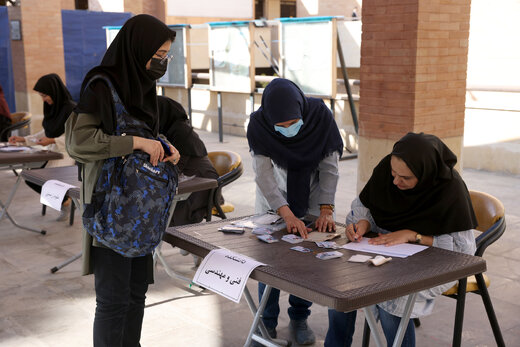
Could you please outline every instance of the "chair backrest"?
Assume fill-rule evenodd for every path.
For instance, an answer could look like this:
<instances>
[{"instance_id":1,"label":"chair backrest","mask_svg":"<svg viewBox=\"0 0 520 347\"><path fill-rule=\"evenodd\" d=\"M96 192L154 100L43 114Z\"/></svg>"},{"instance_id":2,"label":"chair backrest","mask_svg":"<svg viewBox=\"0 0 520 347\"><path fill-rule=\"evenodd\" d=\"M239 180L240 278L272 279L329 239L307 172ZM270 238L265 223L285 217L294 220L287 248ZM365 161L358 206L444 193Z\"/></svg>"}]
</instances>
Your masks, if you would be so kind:
<instances>
[{"instance_id":1,"label":"chair backrest","mask_svg":"<svg viewBox=\"0 0 520 347\"><path fill-rule=\"evenodd\" d=\"M20 133L20 135L29 135L30 131L29 132L29 127L31 120L31 112L16 112L11 114L12 124L8 127L4 128L0 134L0 138L7 137L11 135L12 131L19 129L21 130L26 128L27 129L26 133Z\"/></svg>"},{"instance_id":2,"label":"chair backrest","mask_svg":"<svg viewBox=\"0 0 520 347\"><path fill-rule=\"evenodd\" d=\"M230 172L235 169L241 165L241 158L239 154L231 151L214 151L208 153L208 157L212 163L220 177Z\"/></svg>"},{"instance_id":3,"label":"chair backrest","mask_svg":"<svg viewBox=\"0 0 520 347\"><path fill-rule=\"evenodd\" d=\"M11 113L12 124L14 125L27 119L31 118L31 113L29 112L14 112L16 113Z\"/></svg>"},{"instance_id":4,"label":"chair backrest","mask_svg":"<svg viewBox=\"0 0 520 347\"><path fill-rule=\"evenodd\" d=\"M472 203L478 222L477 230L483 233L476 237L477 250L475 254L481 257L487 247L498 239L504 232L506 227L505 218L505 209L501 201L489 194L483 192L470 190L469 192Z\"/></svg>"}]
</instances>

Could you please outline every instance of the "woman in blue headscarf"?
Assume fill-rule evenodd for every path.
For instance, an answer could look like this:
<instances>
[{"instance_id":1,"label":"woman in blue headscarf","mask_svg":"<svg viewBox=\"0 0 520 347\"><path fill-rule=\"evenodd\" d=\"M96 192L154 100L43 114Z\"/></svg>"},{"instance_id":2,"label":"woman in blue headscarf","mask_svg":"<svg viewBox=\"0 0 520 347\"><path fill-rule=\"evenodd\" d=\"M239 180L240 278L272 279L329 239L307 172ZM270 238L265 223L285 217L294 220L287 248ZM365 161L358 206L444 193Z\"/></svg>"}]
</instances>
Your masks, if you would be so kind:
<instances>
[{"instance_id":1,"label":"woman in blue headscarf","mask_svg":"<svg viewBox=\"0 0 520 347\"><path fill-rule=\"evenodd\" d=\"M255 209L257 213L264 213L270 210L277 212L284 220L290 233L298 233L306 239L309 230L301 219L307 214L318 216L315 224L317 229L322 232L336 230L333 216L335 195L338 179L338 160L342 153L343 144L338 128L330 111L321 99L307 98L297 85L286 79L279 78L274 80L265 88L260 108L251 114L247 132L247 136L252 156L257 185ZM294 330L297 342L301 344L313 344L315 340L313 332L307 325L306 321L310 313L311 302L291 295L289 301L291 306L288 311L291 320L290 327ZM263 315L263 321L271 337L276 337L276 329L279 310L279 290L273 288ZM260 299L266 285L259 283L259 293Z\"/></svg>"}]
</instances>

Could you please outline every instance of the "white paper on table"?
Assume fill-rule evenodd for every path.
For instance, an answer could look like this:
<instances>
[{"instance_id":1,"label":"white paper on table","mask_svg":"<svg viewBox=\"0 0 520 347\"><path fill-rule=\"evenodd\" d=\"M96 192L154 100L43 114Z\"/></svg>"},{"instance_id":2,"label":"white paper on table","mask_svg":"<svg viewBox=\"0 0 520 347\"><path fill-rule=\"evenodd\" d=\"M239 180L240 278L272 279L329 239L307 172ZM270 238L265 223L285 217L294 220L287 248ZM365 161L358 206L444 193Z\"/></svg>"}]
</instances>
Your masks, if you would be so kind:
<instances>
[{"instance_id":1,"label":"white paper on table","mask_svg":"<svg viewBox=\"0 0 520 347\"><path fill-rule=\"evenodd\" d=\"M359 242L350 242L341 247L345 249L363 252L372 253L394 257L404 258L417 253L429 247L426 246L406 243L392 246L378 245L372 245L368 243L368 238L364 238Z\"/></svg>"},{"instance_id":2,"label":"white paper on table","mask_svg":"<svg viewBox=\"0 0 520 347\"><path fill-rule=\"evenodd\" d=\"M252 259L246 256L224 249L218 249L210 252L203 260L194 277L193 282L198 285L208 289L237 303L239 302L248 279L251 272L257 267L265 264Z\"/></svg>"},{"instance_id":3,"label":"white paper on table","mask_svg":"<svg viewBox=\"0 0 520 347\"><path fill-rule=\"evenodd\" d=\"M5 152L13 152L28 151L32 149L30 147L22 146L17 146L7 145L9 146L2 147L1 146L0 151Z\"/></svg>"},{"instance_id":4,"label":"white paper on table","mask_svg":"<svg viewBox=\"0 0 520 347\"><path fill-rule=\"evenodd\" d=\"M40 202L56 210L61 211L61 208L64 197L70 188L75 188L76 186L72 185L56 180L48 180L43 184L40 198Z\"/></svg>"}]
</instances>

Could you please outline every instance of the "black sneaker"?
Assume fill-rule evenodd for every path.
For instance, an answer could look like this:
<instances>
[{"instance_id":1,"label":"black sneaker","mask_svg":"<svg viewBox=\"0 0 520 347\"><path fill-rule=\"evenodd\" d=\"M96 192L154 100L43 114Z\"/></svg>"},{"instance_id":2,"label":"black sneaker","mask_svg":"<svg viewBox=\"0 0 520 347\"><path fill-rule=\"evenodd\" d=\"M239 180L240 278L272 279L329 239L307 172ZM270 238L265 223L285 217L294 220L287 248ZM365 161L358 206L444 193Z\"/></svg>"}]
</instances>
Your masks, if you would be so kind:
<instances>
[{"instance_id":1,"label":"black sneaker","mask_svg":"<svg viewBox=\"0 0 520 347\"><path fill-rule=\"evenodd\" d=\"M303 320L291 320L289 326L291 331L294 333L296 342L301 345L307 345L315 343L316 339L314 333L307 324L307 319Z\"/></svg>"}]
</instances>

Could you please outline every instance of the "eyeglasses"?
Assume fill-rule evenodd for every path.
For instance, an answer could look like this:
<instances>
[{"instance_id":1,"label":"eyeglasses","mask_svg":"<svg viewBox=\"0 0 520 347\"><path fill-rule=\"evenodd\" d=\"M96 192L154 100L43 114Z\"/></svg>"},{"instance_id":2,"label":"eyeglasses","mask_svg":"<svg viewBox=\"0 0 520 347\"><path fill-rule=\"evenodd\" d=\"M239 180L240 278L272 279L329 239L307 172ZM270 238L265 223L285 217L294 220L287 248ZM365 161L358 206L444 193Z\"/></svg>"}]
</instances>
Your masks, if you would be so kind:
<instances>
[{"instance_id":1,"label":"eyeglasses","mask_svg":"<svg viewBox=\"0 0 520 347\"><path fill-rule=\"evenodd\" d=\"M160 60L160 64L164 65L169 63L173 58L175 56L168 54L167 54L164 56L160 56L156 54L155 54Z\"/></svg>"}]
</instances>

